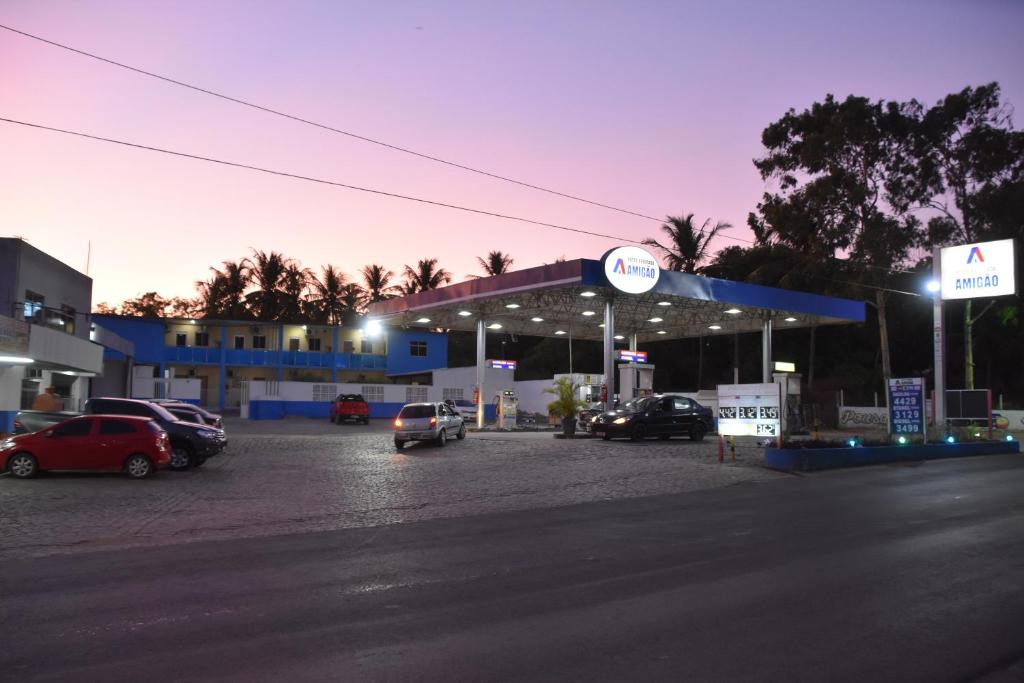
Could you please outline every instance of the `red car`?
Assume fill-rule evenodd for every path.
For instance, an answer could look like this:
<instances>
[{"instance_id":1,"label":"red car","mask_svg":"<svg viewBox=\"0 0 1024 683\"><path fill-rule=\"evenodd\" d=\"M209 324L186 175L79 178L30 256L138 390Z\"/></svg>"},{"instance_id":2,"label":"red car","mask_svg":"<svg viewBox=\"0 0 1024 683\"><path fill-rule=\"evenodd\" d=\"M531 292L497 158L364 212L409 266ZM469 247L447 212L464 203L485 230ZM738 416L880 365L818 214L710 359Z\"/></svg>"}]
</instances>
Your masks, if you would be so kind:
<instances>
[{"instance_id":1,"label":"red car","mask_svg":"<svg viewBox=\"0 0 1024 683\"><path fill-rule=\"evenodd\" d=\"M340 424L347 420L353 420L358 423L369 424L369 405L360 394L340 394L333 402L331 406L330 418L333 423Z\"/></svg>"},{"instance_id":2,"label":"red car","mask_svg":"<svg viewBox=\"0 0 1024 683\"><path fill-rule=\"evenodd\" d=\"M38 432L18 435L0 442L0 469L9 471L14 478L31 478L40 471L61 470L123 471L132 478L139 479L147 477L155 470L169 465L171 458L170 443L167 434L159 424L148 418L123 416L87 415L70 419Z\"/></svg>"}]
</instances>

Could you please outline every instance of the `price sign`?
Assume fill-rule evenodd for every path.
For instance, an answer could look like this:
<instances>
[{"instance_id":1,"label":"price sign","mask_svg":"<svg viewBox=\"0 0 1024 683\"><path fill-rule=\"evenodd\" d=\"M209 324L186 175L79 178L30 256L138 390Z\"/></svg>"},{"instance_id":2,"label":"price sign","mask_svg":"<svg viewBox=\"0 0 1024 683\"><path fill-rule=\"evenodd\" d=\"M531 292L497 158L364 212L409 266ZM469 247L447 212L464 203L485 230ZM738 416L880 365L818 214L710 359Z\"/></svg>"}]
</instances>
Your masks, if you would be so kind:
<instances>
[{"instance_id":1,"label":"price sign","mask_svg":"<svg viewBox=\"0 0 1024 683\"><path fill-rule=\"evenodd\" d=\"M719 405L718 416L718 431L721 436L736 436L781 437L781 392L780 385L776 383L767 384L719 385L718 390Z\"/></svg>"},{"instance_id":2,"label":"price sign","mask_svg":"<svg viewBox=\"0 0 1024 683\"><path fill-rule=\"evenodd\" d=\"M925 430L924 383L923 378L894 378L889 380L889 418L890 430L891 434L910 435L923 435Z\"/></svg>"}]
</instances>

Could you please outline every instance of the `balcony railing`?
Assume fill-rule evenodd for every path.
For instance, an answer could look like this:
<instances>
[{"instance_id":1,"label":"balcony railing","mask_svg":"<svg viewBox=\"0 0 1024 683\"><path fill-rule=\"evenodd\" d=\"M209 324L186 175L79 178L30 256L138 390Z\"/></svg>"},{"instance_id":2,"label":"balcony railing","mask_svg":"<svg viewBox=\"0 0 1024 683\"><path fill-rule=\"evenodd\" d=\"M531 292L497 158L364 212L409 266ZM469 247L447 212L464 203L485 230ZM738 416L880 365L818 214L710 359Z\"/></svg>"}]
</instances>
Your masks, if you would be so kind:
<instances>
[{"instance_id":1,"label":"balcony railing","mask_svg":"<svg viewBox=\"0 0 1024 683\"><path fill-rule=\"evenodd\" d=\"M386 369L386 356L371 354L312 352L250 349L228 349L223 351L225 364L231 366L266 367L321 368L329 369L333 368L342 369ZM222 349L206 347L189 347L167 346L165 350L165 362L188 364L220 364Z\"/></svg>"},{"instance_id":2,"label":"balcony railing","mask_svg":"<svg viewBox=\"0 0 1024 683\"><path fill-rule=\"evenodd\" d=\"M12 318L74 335L76 327L76 316L86 314L78 314L72 311L44 306L35 302L13 302L12 307Z\"/></svg>"}]
</instances>

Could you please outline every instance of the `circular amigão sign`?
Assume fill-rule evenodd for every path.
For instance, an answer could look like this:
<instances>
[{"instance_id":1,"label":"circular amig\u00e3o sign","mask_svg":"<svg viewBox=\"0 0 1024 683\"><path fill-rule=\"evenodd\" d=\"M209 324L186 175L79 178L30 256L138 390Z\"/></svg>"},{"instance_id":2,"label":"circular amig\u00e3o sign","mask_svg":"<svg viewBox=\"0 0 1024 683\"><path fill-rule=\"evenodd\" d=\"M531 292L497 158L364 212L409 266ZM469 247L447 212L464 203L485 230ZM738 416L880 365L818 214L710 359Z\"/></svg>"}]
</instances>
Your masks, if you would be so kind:
<instances>
[{"instance_id":1,"label":"circular amig\u00e3o sign","mask_svg":"<svg viewBox=\"0 0 1024 683\"><path fill-rule=\"evenodd\" d=\"M633 246L626 246L612 249L603 256L602 260L605 274L608 281L614 288L626 293L639 294L647 292L654 288L660 278L660 267L655 257L642 248Z\"/></svg>"}]
</instances>

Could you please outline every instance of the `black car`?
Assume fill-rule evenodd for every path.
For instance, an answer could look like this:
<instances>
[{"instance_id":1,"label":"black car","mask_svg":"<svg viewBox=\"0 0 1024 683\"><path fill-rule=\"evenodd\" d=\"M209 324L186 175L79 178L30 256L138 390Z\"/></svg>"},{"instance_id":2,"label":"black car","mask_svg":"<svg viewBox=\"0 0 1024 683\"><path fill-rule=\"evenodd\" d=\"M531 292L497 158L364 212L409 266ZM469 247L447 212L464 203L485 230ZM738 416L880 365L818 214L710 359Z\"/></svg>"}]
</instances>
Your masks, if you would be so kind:
<instances>
[{"instance_id":1,"label":"black car","mask_svg":"<svg viewBox=\"0 0 1024 683\"><path fill-rule=\"evenodd\" d=\"M227 441L223 430L208 426L182 421L177 418L160 405L141 400L114 398L91 398L85 404L83 413L90 414L142 416L152 418L166 431L170 440L172 452L171 468L180 470L200 466L209 458L219 453L226 445Z\"/></svg>"},{"instance_id":2,"label":"black car","mask_svg":"<svg viewBox=\"0 0 1024 683\"><path fill-rule=\"evenodd\" d=\"M148 399L148 402L160 405L183 421L212 426L218 428L223 428L222 416L210 412L196 405L180 401L161 399Z\"/></svg>"},{"instance_id":3,"label":"black car","mask_svg":"<svg viewBox=\"0 0 1024 683\"><path fill-rule=\"evenodd\" d=\"M684 396L676 395L657 395L631 400L616 410L599 414L591 424L591 431L606 440L615 437L623 437L638 441L653 435L665 440L673 436L688 436L695 441L700 441L712 429L713 419L711 410Z\"/></svg>"}]
</instances>

